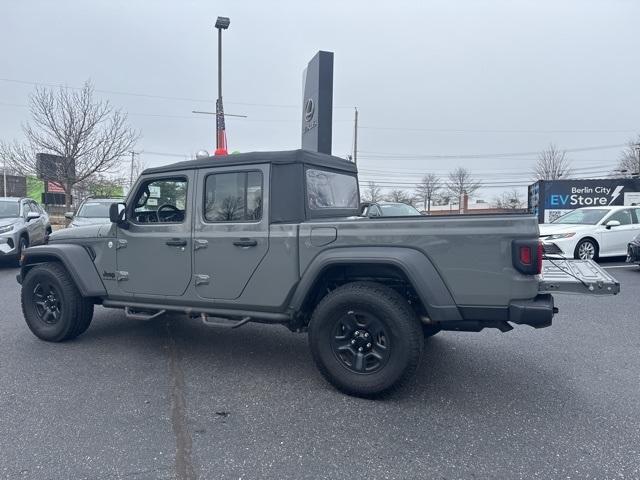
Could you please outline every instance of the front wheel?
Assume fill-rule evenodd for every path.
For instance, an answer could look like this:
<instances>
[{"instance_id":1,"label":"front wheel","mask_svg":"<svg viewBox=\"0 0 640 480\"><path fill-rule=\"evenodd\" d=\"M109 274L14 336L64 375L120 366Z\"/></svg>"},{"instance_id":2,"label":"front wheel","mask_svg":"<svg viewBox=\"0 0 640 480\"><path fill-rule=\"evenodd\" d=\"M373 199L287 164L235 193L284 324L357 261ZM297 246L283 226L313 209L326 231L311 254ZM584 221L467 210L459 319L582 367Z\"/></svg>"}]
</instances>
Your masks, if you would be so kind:
<instances>
[{"instance_id":1,"label":"front wheel","mask_svg":"<svg viewBox=\"0 0 640 480\"><path fill-rule=\"evenodd\" d=\"M23 282L21 294L21 300L24 317L29 328L37 337L45 341L58 342L74 338L81 334L89 327L93 314L93 304L91 300L83 298L64 267L57 263L45 263L37 266L28 271Z\"/></svg>"},{"instance_id":2,"label":"front wheel","mask_svg":"<svg viewBox=\"0 0 640 480\"><path fill-rule=\"evenodd\" d=\"M399 387L413 375L420 361L424 339L420 322L406 300L393 289L376 283L357 282L341 286L323 298L314 311L309 327L309 343L314 360L322 375L339 390L351 395L369 397L388 392Z\"/></svg>"},{"instance_id":3,"label":"front wheel","mask_svg":"<svg viewBox=\"0 0 640 480\"><path fill-rule=\"evenodd\" d=\"M593 240L589 239L582 239L577 245L574 252L574 258L584 260L597 260L598 258L599 251L597 243Z\"/></svg>"}]
</instances>

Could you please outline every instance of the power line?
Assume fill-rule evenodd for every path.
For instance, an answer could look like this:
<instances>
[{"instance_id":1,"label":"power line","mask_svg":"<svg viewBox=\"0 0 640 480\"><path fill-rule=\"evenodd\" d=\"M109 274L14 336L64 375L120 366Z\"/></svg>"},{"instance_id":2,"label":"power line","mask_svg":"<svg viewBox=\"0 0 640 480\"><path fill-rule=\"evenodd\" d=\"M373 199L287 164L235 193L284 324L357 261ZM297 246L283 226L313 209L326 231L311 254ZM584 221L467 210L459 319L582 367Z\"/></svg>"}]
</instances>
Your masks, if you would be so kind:
<instances>
[{"instance_id":1,"label":"power line","mask_svg":"<svg viewBox=\"0 0 640 480\"><path fill-rule=\"evenodd\" d=\"M471 154L402 154L386 152L366 152L361 150L361 158L381 158L404 159L472 159L495 158L500 158L520 156L533 156L538 155L540 151L519 152L499 153ZM564 152L577 152L603 150L625 147L628 144L616 144L612 145L604 145L584 147L570 148L561 149Z\"/></svg>"},{"instance_id":2,"label":"power line","mask_svg":"<svg viewBox=\"0 0 640 480\"><path fill-rule=\"evenodd\" d=\"M531 133L540 134L563 133L637 133L636 129L622 129L618 130L612 129L481 129L429 128L401 127L365 126L360 126L361 129L376 130L407 131L442 133L495 133L516 134Z\"/></svg>"},{"instance_id":3,"label":"power line","mask_svg":"<svg viewBox=\"0 0 640 480\"><path fill-rule=\"evenodd\" d=\"M215 99L210 99L198 98L151 94L101 89L94 89L95 92L103 93L107 94L128 96L145 98L192 102L199 102L215 104ZM0 78L0 81L11 83L22 84L34 86L41 86L61 88L67 88L80 91L82 87L71 86L62 84L21 80L4 78ZM251 102L240 102L224 101L228 104L251 106L286 108L301 108L301 105L285 104L274 104ZM337 108L341 109L352 108L351 106L335 106L332 108Z\"/></svg>"}]
</instances>

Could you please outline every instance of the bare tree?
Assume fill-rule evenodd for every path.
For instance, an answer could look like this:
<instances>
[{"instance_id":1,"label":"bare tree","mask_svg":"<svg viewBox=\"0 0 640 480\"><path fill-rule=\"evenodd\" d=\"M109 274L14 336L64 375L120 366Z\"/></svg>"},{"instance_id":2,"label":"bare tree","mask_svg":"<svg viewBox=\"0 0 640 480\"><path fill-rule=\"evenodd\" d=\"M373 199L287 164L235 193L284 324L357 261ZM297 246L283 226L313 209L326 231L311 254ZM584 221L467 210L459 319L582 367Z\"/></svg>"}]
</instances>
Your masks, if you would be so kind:
<instances>
[{"instance_id":1,"label":"bare tree","mask_svg":"<svg viewBox=\"0 0 640 480\"><path fill-rule=\"evenodd\" d=\"M465 194L471 196L481 187L481 182L474 180L469 171L465 168L461 167L457 167L456 169L448 174L448 179L446 183L446 187L452 198L459 199Z\"/></svg>"},{"instance_id":2,"label":"bare tree","mask_svg":"<svg viewBox=\"0 0 640 480\"><path fill-rule=\"evenodd\" d=\"M520 192L516 189L512 189L512 190L504 192L499 196L494 199L493 204L495 208L504 209L513 209L511 210L524 209L525 207L525 203Z\"/></svg>"},{"instance_id":3,"label":"bare tree","mask_svg":"<svg viewBox=\"0 0 640 480\"><path fill-rule=\"evenodd\" d=\"M418 184L416 186L415 190L416 194L415 196L417 201L423 202L423 210L430 212L432 200L434 200L442 187L439 177L432 173L430 173L423 176L422 181Z\"/></svg>"},{"instance_id":4,"label":"bare tree","mask_svg":"<svg viewBox=\"0 0 640 480\"><path fill-rule=\"evenodd\" d=\"M389 201L408 204L413 206L413 198L407 191L400 189L393 189L387 196L387 200Z\"/></svg>"},{"instance_id":5,"label":"bare tree","mask_svg":"<svg viewBox=\"0 0 640 480\"><path fill-rule=\"evenodd\" d=\"M89 196L106 198L113 197L118 197L123 196L124 186L128 184L128 180L123 177L109 176L102 174L95 174L82 181L75 184L74 189L81 200Z\"/></svg>"},{"instance_id":6,"label":"bare tree","mask_svg":"<svg viewBox=\"0 0 640 480\"><path fill-rule=\"evenodd\" d=\"M618 176L631 177L632 175L640 173L640 135L635 140L631 140L621 153L618 163L618 167L617 172Z\"/></svg>"},{"instance_id":7,"label":"bare tree","mask_svg":"<svg viewBox=\"0 0 640 480\"><path fill-rule=\"evenodd\" d=\"M363 197L365 201L368 201L373 203L378 201L382 199L381 189L382 188L372 181L369 181L365 190Z\"/></svg>"},{"instance_id":8,"label":"bare tree","mask_svg":"<svg viewBox=\"0 0 640 480\"><path fill-rule=\"evenodd\" d=\"M566 157L566 152L559 150L552 142L548 148L542 151L539 155L533 172L536 180L557 180L570 174L571 167L570 162Z\"/></svg>"},{"instance_id":9,"label":"bare tree","mask_svg":"<svg viewBox=\"0 0 640 480\"><path fill-rule=\"evenodd\" d=\"M107 173L115 169L123 155L132 149L140 134L128 126L127 115L118 109L114 109L109 102L94 99L94 90L91 82L86 82L82 89L76 90L62 87L58 90L43 88L36 88L29 101L31 121L23 125L23 132L26 138L25 142L0 143L0 156L14 169L24 175L37 175L36 153L45 153L59 156L63 159L56 173L58 180L65 192L66 206L70 207L72 190L75 185L86 180L94 175Z\"/></svg>"}]
</instances>

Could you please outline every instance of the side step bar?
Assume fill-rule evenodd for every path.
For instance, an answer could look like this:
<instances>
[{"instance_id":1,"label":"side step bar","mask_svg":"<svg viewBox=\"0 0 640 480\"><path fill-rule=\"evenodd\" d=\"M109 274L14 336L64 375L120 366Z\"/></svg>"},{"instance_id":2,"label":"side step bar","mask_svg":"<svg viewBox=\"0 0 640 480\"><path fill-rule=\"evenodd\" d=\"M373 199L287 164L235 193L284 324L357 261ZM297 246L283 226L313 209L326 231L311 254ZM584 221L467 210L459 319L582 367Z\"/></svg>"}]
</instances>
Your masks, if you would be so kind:
<instances>
[{"instance_id":1,"label":"side step bar","mask_svg":"<svg viewBox=\"0 0 640 480\"><path fill-rule=\"evenodd\" d=\"M203 324L210 327L215 327L238 328L246 324L252 320L252 318L248 316L244 317L239 320L234 320L225 318L217 317L210 317L205 313L201 313L200 316Z\"/></svg>"},{"instance_id":2,"label":"side step bar","mask_svg":"<svg viewBox=\"0 0 640 480\"><path fill-rule=\"evenodd\" d=\"M125 314L127 318L146 321L154 319L166 313L166 310L159 310L154 313L143 311L137 311L129 307L125 307Z\"/></svg>"}]
</instances>

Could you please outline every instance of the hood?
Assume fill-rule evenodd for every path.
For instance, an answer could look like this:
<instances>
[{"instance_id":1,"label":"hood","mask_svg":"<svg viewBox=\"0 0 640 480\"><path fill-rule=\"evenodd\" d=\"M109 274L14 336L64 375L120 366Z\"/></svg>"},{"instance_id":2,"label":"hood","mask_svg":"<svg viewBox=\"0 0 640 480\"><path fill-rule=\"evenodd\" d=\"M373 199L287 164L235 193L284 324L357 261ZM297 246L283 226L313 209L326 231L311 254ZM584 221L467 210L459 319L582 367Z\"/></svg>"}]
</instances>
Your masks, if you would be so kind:
<instances>
[{"instance_id":1,"label":"hood","mask_svg":"<svg viewBox=\"0 0 640 480\"><path fill-rule=\"evenodd\" d=\"M21 218L17 217L13 217L9 218L0 218L0 227L4 226L11 225L18 222Z\"/></svg>"},{"instance_id":2,"label":"hood","mask_svg":"<svg viewBox=\"0 0 640 480\"><path fill-rule=\"evenodd\" d=\"M106 224L99 224L68 228L55 231L49 236L49 243L66 242L64 241L75 239L82 239L115 236L115 231L111 231L116 228L113 224L108 223Z\"/></svg>"},{"instance_id":3,"label":"hood","mask_svg":"<svg viewBox=\"0 0 640 480\"><path fill-rule=\"evenodd\" d=\"M110 218L94 217L74 217L69 226L72 227L78 227L90 225L97 225L106 224L110 223Z\"/></svg>"},{"instance_id":4,"label":"hood","mask_svg":"<svg viewBox=\"0 0 640 480\"><path fill-rule=\"evenodd\" d=\"M540 236L546 236L554 234L564 233L571 232L577 232L594 229L595 225L569 224L540 224L539 227L540 232Z\"/></svg>"}]
</instances>

